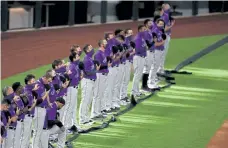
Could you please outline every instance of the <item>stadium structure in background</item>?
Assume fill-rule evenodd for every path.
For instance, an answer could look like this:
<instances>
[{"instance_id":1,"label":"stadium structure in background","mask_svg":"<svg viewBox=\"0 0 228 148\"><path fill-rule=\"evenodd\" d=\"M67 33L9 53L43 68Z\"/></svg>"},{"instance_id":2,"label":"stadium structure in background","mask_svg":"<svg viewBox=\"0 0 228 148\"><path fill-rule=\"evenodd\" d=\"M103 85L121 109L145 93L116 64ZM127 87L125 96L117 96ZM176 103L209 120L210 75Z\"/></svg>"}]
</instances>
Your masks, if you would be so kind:
<instances>
[{"instance_id":1,"label":"stadium structure in background","mask_svg":"<svg viewBox=\"0 0 228 148\"><path fill-rule=\"evenodd\" d=\"M153 13L156 7L164 3L163 1L46 1L31 1L27 2L23 1L1 1L1 30L4 31L16 29L39 28L43 27L56 26L80 24L93 23L103 23L116 21L121 20L132 20L136 21L140 18L144 18L153 17ZM172 14L177 16L194 16L199 14L219 12L228 12L228 1L184 1L186 2L178 1L168 1L172 7Z\"/></svg>"}]
</instances>

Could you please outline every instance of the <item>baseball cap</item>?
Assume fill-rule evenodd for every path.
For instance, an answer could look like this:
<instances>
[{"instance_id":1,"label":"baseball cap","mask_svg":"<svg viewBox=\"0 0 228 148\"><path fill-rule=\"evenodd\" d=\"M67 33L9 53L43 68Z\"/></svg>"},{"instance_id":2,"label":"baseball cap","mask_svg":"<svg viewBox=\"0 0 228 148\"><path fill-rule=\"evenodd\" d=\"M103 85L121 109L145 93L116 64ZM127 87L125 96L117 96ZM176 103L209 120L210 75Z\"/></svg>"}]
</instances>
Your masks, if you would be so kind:
<instances>
[{"instance_id":1,"label":"baseball cap","mask_svg":"<svg viewBox=\"0 0 228 148\"><path fill-rule=\"evenodd\" d=\"M61 97L60 97L56 99L56 101L61 103L61 104L65 105L65 100Z\"/></svg>"}]
</instances>

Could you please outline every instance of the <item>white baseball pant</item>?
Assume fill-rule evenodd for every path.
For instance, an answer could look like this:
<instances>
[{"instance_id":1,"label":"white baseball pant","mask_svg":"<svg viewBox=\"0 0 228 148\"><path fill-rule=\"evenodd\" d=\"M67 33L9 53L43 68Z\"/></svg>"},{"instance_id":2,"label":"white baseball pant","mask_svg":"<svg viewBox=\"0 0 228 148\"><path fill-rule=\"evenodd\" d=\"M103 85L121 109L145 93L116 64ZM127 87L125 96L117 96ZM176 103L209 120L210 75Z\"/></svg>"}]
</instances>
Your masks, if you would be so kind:
<instances>
[{"instance_id":1,"label":"white baseball pant","mask_svg":"<svg viewBox=\"0 0 228 148\"><path fill-rule=\"evenodd\" d=\"M105 110L110 110L112 107L112 101L114 89L114 82L116 77L115 77L117 72L116 69L116 67L110 67L109 70L109 72L107 76L107 86L104 94L105 106Z\"/></svg>"},{"instance_id":2,"label":"white baseball pant","mask_svg":"<svg viewBox=\"0 0 228 148\"><path fill-rule=\"evenodd\" d=\"M162 56L161 60L162 58L161 62L161 66L159 68L159 72L164 73L164 68L165 62L169 47L170 41L171 40L170 35L165 35L167 36L164 46L165 49L161 52L163 52Z\"/></svg>"},{"instance_id":3,"label":"white baseball pant","mask_svg":"<svg viewBox=\"0 0 228 148\"><path fill-rule=\"evenodd\" d=\"M104 96L105 90L107 86L106 83L107 85L107 74L97 73L97 77L96 82L94 88L94 95L92 105L91 114L91 118L101 115L101 111L104 110L105 110L105 100Z\"/></svg>"},{"instance_id":4,"label":"white baseball pant","mask_svg":"<svg viewBox=\"0 0 228 148\"><path fill-rule=\"evenodd\" d=\"M157 84L158 83L157 78L158 80L157 75L158 70L159 72L159 68L161 64L161 60L162 54L163 52L160 50L156 50L155 48L155 61L152 65L149 73L149 78L147 84L149 88L154 89L152 88L156 88L158 87Z\"/></svg>"},{"instance_id":5,"label":"white baseball pant","mask_svg":"<svg viewBox=\"0 0 228 148\"><path fill-rule=\"evenodd\" d=\"M45 119L46 115L46 109L44 108L39 107L35 107L35 111L34 124L34 128L33 137L32 144L32 148L38 148L39 146L39 144L41 140L41 136L43 129Z\"/></svg>"},{"instance_id":6,"label":"white baseball pant","mask_svg":"<svg viewBox=\"0 0 228 148\"><path fill-rule=\"evenodd\" d=\"M24 121L24 129L23 136L21 144L21 148L28 148L29 146L30 139L31 135L32 127L33 118L28 116L29 115L26 115Z\"/></svg>"},{"instance_id":7,"label":"white baseball pant","mask_svg":"<svg viewBox=\"0 0 228 148\"><path fill-rule=\"evenodd\" d=\"M89 79L83 78L81 82L82 92L82 98L79 111L79 119L81 124L82 124L89 121L90 119L89 114L88 116L90 106L92 102L92 100L94 93L94 88L96 81L91 80Z\"/></svg>"},{"instance_id":8,"label":"white baseball pant","mask_svg":"<svg viewBox=\"0 0 228 148\"><path fill-rule=\"evenodd\" d=\"M66 137L66 129L65 131L61 131L59 127L55 125L50 129L48 130L43 130L42 132L42 136L40 146L39 148L48 148L48 144L49 136L53 135L57 135L55 134L59 135L57 136L58 140L57 145L58 148L63 148L65 147Z\"/></svg>"},{"instance_id":9,"label":"white baseball pant","mask_svg":"<svg viewBox=\"0 0 228 148\"><path fill-rule=\"evenodd\" d=\"M66 128L70 128L73 125L78 126L77 118L76 114L77 116L76 110L77 112L77 101L78 91L77 87L70 86L69 88L68 86L67 93L65 106L64 108L65 110L62 121Z\"/></svg>"},{"instance_id":10,"label":"white baseball pant","mask_svg":"<svg viewBox=\"0 0 228 148\"><path fill-rule=\"evenodd\" d=\"M59 110L60 120L63 124L65 119L64 117L66 117L66 112L65 114L66 110L66 106L69 105L69 101L67 100L67 96L63 96L63 98L65 101L65 105ZM68 102L67 103L67 101L68 101Z\"/></svg>"},{"instance_id":11,"label":"white baseball pant","mask_svg":"<svg viewBox=\"0 0 228 148\"><path fill-rule=\"evenodd\" d=\"M132 94L132 95L136 95L140 94L139 85L139 83L142 77L144 65L145 63L145 57L140 57L142 56L135 55L133 58L134 75L133 79Z\"/></svg>"},{"instance_id":12,"label":"white baseball pant","mask_svg":"<svg viewBox=\"0 0 228 148\"><path fill-rule=\"evenodd\" d=\"M145 74L149 74L151 67L154 62L155 58L155 51L153 50L154 51L149 51L148 49L147 54L147 56L145 58L145 62L143 70L144 75Z\"/></svg>"},{"instance_id":13,"label":"white baseball pant","mask_svg":"<svg viewBox=\"0 0 228 148\"><path fill-rule=\"evenodd\" d=\"M119 66L114 69L118 72L116 72L116 76L113 77L115 78L114 85L114 89L112 101L112 108L116 107L120 107L120 95L121 83L123 82L121 82L123 75L122 76L123 72L123 64L120 64Z\"/></svg>"},{"instance_id":14,"label":"white baseball pant","mask_svg":"<svg viewBox=\"0 0 228 148\"><path fill-rule=\"evenodd\" d=\"M4 142L4 148L14 148L15 146L14 145L15 131L16 130L11 129L7 129L7 136Z\"/></svg>"},{"instance_id":15,"label":"white baseball pant","mask_svg":"<svg viewBox=\"0 0 228 148\"><path fill-rule=\"evenodd\" d=\"M125 65L124 66L125 76L124 74L123 82L121 88L121 99L125 99L123 98L127 97L128 91L128 86L130 79L131 69L132 63L127 60Z\"/></svg>"},{"instance_id":16,"label":"white baseball pant","mask_svg":"<svg viewBox=\"0 0 228 148\"><path fill-rule=\"evenodd\" d=\"M15 148L21 148L21 143L22 137L24 134L23 135L24 129L24 122L18 121L17 120L17 124L15 132L14 145Z\"/></svg>"}]
</instances>

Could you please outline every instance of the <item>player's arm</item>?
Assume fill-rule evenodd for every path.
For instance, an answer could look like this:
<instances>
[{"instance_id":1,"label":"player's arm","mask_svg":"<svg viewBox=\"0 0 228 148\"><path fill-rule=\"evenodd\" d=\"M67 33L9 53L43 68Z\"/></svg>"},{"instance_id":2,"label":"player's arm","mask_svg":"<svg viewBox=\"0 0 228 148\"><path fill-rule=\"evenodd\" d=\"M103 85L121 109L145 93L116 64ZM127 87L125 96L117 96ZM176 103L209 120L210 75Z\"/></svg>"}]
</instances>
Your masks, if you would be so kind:
<instances>
[{"instance_id":1,"label":"player's arm","mask_svg":"<svg viewBox=\"0 0 228 148\"><path fill-rule=\"evenodd\" d=\"M170 26L166 25L165 26L165 31L167 31L171 29L174 25L175 24L175 20L173 20L172 19L171 24Z\"/></svg>"},{"instance_id":2,"label":"player's arm","mask_svg":"<svg viewBox=\"0 0 228 148\"><path fill-rule=\"evenodd\" d=\"M107 67L107 64L103 64L102 58L103 59L101 55L99 54L95 54L94 59L94 61L96 61L100 63L97 65L100 65L100 70L103 69L107 69L108 65ZM95 62L95 64L96 64L96 63Z\"/></svg>"}]
</instances>

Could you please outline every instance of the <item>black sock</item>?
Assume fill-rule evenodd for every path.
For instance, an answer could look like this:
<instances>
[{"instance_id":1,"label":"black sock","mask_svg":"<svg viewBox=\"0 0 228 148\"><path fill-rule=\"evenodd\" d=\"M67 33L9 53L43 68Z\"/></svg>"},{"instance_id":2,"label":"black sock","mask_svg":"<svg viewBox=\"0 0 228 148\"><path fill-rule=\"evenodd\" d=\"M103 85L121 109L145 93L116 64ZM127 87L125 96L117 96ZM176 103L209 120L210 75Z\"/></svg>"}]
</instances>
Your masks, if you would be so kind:
<instances>
[{"instance_id":1,"label":"black sock","mask_svg":"<svg viewBox=\"0 0 228 148\"><path fill-rule=\"evenodd\" d=\"M147 83L149 75L150 74L146 74L144 73L142 77L142 88L147 88Z\"/></svg>"}]
</instances>

